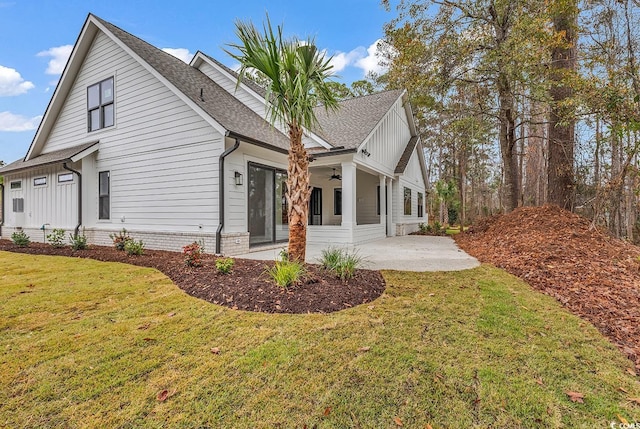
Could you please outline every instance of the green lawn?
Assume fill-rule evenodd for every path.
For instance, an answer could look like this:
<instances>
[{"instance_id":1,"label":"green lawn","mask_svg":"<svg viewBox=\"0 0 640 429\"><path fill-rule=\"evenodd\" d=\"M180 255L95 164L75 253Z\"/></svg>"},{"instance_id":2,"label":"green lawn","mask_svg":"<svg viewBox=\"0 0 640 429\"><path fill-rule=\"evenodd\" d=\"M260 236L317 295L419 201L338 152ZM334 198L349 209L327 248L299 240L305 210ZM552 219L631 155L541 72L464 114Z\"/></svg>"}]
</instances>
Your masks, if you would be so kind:
<instances>
[{"instance_id":1,"label":"green lawn","mask_svg":"<svg viewBox=\"0 0 640 429\"><path fill-rule=\"evenodd\" d=\"M272 315L234 311L189 297L156 270L118 264L68 258L0 253L0 427L15 428L81 427L293 428L396 428L400 422L405 428L457 428L608 427L611 421L640 421L640 407L631 400L640 397L640 382L626 371L632 365L589 324L565 312L554 300L532 291L526 284L498 269L486 266L458 273L419 273L385 272L388 291L371 304L328 315ZM566 391L583 393L584 403L571 402ZM168 399L159 402L157 395L167 389Z\"/></svg>"}]
</instances>

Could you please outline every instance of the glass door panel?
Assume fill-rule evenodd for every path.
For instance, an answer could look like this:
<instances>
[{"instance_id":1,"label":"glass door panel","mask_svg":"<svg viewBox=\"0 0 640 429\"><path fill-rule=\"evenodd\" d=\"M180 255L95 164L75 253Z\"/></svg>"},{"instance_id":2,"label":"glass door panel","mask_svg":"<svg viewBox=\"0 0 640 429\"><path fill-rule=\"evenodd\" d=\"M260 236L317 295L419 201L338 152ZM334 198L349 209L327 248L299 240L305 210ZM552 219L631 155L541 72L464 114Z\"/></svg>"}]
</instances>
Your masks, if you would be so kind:
<instances>
[{"instance_id":1,"label":"glass door panel","mask_svg":"<svg viewBox=\"0 0 640 429\"><path fill-rule=\"evenodd\" d=\"M288 226L288 206L285 195L286 193L286 184L287 176L286 172L280 170L276 170L275 175L275 239L277 241L284 241L288 240L289 229Z\"/></svg>"},{"instance_id":2,"label":"glass door panel","mask_svg":"<svg viewBox=\"0 0 640 429\"><path fill-rule=\"evenodd\" d=\"M248 213L250 240L250 245L262 244L274 242L274 170L255 165L249 164L248 209Z\"/></svg>"}]
</instances>

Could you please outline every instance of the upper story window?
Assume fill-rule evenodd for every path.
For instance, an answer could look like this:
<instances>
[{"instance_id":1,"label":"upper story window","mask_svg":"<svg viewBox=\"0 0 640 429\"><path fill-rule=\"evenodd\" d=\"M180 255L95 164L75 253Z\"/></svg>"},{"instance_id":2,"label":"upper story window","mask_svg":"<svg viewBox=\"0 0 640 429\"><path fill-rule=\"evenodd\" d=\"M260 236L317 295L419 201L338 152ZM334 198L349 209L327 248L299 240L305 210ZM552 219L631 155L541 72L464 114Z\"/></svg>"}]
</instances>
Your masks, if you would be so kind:
<instances>
[{"instance_id":1,"label":"upper story window","mask_svg":"<svg viewBox=\"0 0 640 429\"><path fill-rule=\"evenodd\" d=\"M114 79L111 77L96 84L89 86L87 90L88 126L89 132L112 126L114 125Z\"/></svg>"},{"instance_id":2,"label":"upper story window","mask_svg":"<svg viewBox=\"0 0 640 429\"><path fill-rule=\"evenodd\" d=\"M34 178L33 182L34 186L43 186L47 184L47 178L43 176L44 177L38 177Z\"/></svg>"},{"instance_id":3,"label":"upper story window","mask_svg":"<svg viewBox=\"0 0 640 429\"><path fill-rule=\"evenodd\" d=\"M22 187L22 181L11 181L10 184L10 189L14 190L21 189Z\"/></svg>"}]
</instances>

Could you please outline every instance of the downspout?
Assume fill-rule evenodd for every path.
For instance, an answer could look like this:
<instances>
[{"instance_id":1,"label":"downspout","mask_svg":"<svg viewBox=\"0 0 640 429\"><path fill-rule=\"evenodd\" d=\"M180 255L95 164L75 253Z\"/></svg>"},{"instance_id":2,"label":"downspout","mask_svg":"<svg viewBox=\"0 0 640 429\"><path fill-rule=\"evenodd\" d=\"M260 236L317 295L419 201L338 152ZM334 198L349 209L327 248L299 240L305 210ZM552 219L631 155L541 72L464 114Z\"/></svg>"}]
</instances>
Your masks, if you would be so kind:
<instances>
[{"instance_id":1,"label":"downspout","mask_svg":"<svg viewBox=\"0 0 640 429\"><path fill-rule=\"evenodd\" d=\"M80 227L82 224L82 177L81 173L68 167L66 162L62 164L64 169L73 173L77 175L78 177L78 223L74 231L74 237L78 237Z\"/></svg>"},{"instance_id":2,"label":"downspout","mask_svg":"<svg viewBox=\"0 0 640 429\"><path fill-rule=\"evenodd\" d=\"M4 184L0 183L0 204L1 210L0 217L0 240L2 237L2 226L4 225L5 215L5 202L4 191L5 189Z\"/></svg>"},{"instance_id":3,"label":"downspout","mask_svg":"<svg viewBox=\"0 0 640 429\"><path fill-rule=\"evenodd\" d=\"M236 137L234 146L226 150L220 155L219 160L219 193L218 197L219 203L219 224L216 233L216 254L221 254L221 232L224 226L225 209L224 198L224 162L225 158L239 147L240 141Z\"/></svg>"}]
</instances>

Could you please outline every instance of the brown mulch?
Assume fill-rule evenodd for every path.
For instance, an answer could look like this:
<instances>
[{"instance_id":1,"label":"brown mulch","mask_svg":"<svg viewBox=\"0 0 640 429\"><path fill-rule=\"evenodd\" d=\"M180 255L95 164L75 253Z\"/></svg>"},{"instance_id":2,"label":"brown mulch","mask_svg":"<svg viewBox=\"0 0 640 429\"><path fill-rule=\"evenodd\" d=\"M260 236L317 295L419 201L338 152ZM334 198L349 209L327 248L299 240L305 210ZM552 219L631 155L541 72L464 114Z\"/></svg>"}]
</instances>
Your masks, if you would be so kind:
<instances>
[{"instance_id":1,"label":"brown mulch","mask_svg":"<svg viewBox=\"0 0 640 429\"><path fill-rule=\"evenodd\" d=\"M22 253L45 255L57 255L92 259L111 262L121 262L139 266L155 268L167 275L176 285L192 296L217 304L240 310L273 313L327 313L341 310L372 301L381 295L385 288L385 282L379 271L365 270L357 270L355 276L347 281L342 281L331 273L324 270L318 265L306 264L307 274L303 282L286 290L274 284L264 272L266 266L273 266L273 261L261 261L245 259L235 259L232 274L218 274L215 265L215 255L204 255L202 267L193 268L185 266L182 254L175 252L147 250L140 256L128 256L124 251L117 251L114 247L92 246L86 250L74 251L69 247L55 248L48 244L33 243L28 247L18 247L9 240L0 240L0 250Z\"/></svg>"},{"instance_id":2,"label":"brown mulch","mask_svg":"<svg viewBox=\"0 0 640 429\"><path fill-rule=\"evenodd\" d=\"M534 288L557 299L569 310L592 323L633 361L640 371L640 248L629 243L612 237L606 232L593 228L589 220L554 206L519 208L511 213L484 219L476 223L470 233L458 234L455 238L460 247L483 262L492 264L522 278Z\"/></svg>"}]
</instances>

